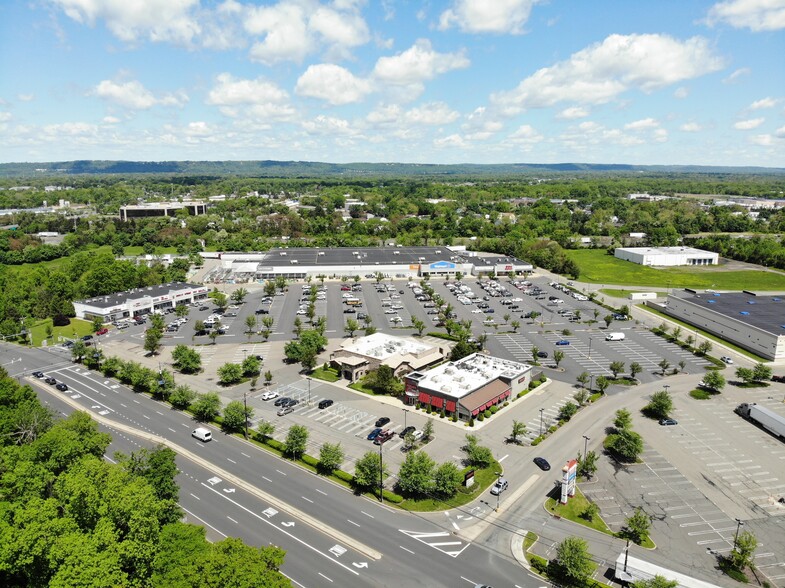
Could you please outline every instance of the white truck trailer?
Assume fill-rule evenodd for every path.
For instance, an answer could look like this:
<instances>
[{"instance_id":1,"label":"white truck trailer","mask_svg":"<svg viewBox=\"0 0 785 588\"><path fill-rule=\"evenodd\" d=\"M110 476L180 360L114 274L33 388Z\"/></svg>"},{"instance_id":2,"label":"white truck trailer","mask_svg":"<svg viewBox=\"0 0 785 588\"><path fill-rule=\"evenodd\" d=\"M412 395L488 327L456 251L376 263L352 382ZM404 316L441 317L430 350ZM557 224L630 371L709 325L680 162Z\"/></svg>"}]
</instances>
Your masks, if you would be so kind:
<instances>
[{"instance_id":1,"label":"white truck trailer","mask_svg":"<svg viewBox=\"0 0 785 588\"><path fill-rule=\"evenodd\" d=\"M717 586L705 581L699 580L691 577L633 557L628 555L625 551L618 556L616 562L614 575L616 580L624 584L630 584L637 581L652 579L658 575L672 581L676 581L679 588L718 588Z\"/></svg>"},{"instance_id":2,"label":"white truck trailer","mask_svg":"<svg viewBox=\"0 0 785 588\"><path fill-rule=\"evenodd\" d=\"M782 416L767 408L754 403L741 403L734 411L746 419L758 424L769 432L778 437L785 439L785 417Z\"/></svg>"}]
</instances>

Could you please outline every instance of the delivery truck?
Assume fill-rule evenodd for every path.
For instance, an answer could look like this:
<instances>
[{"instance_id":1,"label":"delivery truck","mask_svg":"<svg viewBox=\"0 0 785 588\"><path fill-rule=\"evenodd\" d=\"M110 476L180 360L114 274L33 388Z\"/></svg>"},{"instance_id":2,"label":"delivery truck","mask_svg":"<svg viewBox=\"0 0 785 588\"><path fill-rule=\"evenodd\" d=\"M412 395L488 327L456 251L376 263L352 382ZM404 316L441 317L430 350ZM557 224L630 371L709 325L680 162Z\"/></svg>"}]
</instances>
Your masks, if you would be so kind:
<instances>
[{"instance_id":1,"label":"delivery truck","mask_svg":"<svg viewBox=\"0 0 785 588\"><path fill-rule=\"evenodd\" d=\"M735 412L746 419L759 425L774 435L781 438L785 439L785 417L767 408L754 403L741 403L735 410Z\"/></svg>"},{"instance_id":2,"label":"delivery truck","mask_svg":"<svg viewBox=\"0 0 785 588\"><path fill-rule=\"evenodd\" d=\"M623 341L625 338L625 334L621 332L611 332L606 335L605 340L608 341Z\"/></svg>"}]
</instances>

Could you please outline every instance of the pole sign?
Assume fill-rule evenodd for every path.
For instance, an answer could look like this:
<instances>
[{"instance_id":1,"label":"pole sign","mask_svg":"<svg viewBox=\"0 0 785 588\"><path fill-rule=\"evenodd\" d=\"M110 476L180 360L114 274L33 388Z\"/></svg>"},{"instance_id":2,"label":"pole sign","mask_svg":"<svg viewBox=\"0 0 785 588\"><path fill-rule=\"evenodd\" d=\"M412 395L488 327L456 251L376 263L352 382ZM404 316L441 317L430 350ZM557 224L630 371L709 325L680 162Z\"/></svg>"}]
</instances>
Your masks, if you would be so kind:
<instances>
[{"instance_id":1,"label":"pole sign","mask_svg":"<svg viewBox=\"0 0 785 588\"><path fill-rule=\"evenodd\" d=\"M561 494L560 503L565 505L568 501L568 497L574 496L576 491L577 463L577 460L572 459L562 469Z\"/></svg>"}]
</instances>

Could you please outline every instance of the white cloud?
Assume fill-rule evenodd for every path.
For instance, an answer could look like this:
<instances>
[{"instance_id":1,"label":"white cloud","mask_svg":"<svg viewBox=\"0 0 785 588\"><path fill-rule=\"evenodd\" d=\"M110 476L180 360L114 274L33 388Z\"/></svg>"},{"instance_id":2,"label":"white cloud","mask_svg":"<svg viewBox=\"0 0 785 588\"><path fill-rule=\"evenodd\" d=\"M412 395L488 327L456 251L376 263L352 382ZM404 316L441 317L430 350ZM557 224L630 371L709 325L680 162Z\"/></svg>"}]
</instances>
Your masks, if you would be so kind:
<instances>
[{"instance_id":1,"label":"white cloud","mask_svg":"<svg viewBox=\"0 0 785 588\"><path fill-rule=\"evenodd\" d=\"M401 107L396 104L384 104L379 106L367 115L366 120L373 125L388 125L397 122L401 117Z\"/></svg>"},{"instance_id":2,"label":"white cloud","mask_svg":"<svg viewBox=\"0 0 785 588\"><path fill-rule=\"evenodd\" d=\"M570 101L585 104L603 104L631 89L649 92L715 71L722 67L722 60L713 54L707 41L699 36L682 42L669 36L656 34L624 35L613 34L602 41L573 54L569 59L539 70L521 82L515 90L492 95L492 101L503 108L507 114L514 114L526 108L549 107L563 101Z\"/></svg>"},{"instance_id":3,"label":"white cloud","mask_svg":"<svg viewBox=\"0 0 785 588\"><path fill-rule=\"evenodd\" d=\"M475 33L505 33L518 34L522 32L523 27L529 18L532 7L536 0L454 0L452 7L442 12L440 17L439 28L443 30L450 28L454 25L464 32Z\"/></svg>"},{"instance_id":4,"label":"white cloud","mask_svg":"<svg viewBox=\"0 0 785 588\"><path fill-rule=\"evenodd\" d=\"M470 145L458 134L451 134L450 136L435 139L433 142L436 147L457 148L466 148Z\"/></svg>"},{"instance_id":5,"label":"white cloud","mask_svg":"<svg viewBox=\"0 0 785 588\"><path fill-rule=\"evenodd\" d=\"M784 126L782 127L781 127L775 131L775 135L779 138L785 138L785 126Z\"/></svg>"},{"instance_id":6,"label":"white cloud","mask_svg":"<svg viewBox=\"0 0 785 588\"><path fill-rule=\"evenodd\" d=\"M332 64L310 65L307 70L301 75L296 84L295 90L298 95L322 99L334 105L341 105L359 102L372 90L371 84L366 80L356 77L348 70L340 66Z\"/></svg>"},{"instance_id":7,"label":"white cloud","mask_svg":"<svg viewBox=\"0 0 785 588\"><path fill-rule=\"evenodd\" d=\"M583 118L589 116L589 112L587 108L577 107L570 107L563 110L555 116L556 118L568 120Z\"/></svg>"},{"instance_id":8,"label":"white cloud","mask_svg":"<svg viewBox=\"0 0 785 588\"><path fill-rule=\"evenodd\" d=\"M662 143L668 141L668 132L666 129L658 128L653 132L653 137L654 141Z\"/></svg>"},{"instance_id":9,"label":"white cloud","mask_svg":"<svg viewBox=\"0 0 785 588\"><path fill-rule=\"evenodd\" d=\"M303 127L309 134L316 135L322 135L326 134L333 135L337 134L344 135L351 135L356 133L347 120L334 117L330 117L323 115L319 115L315 119L301 123Z\"/></svg>"},{"instance_id":10,"label":"white cloud","mask_svg":"<svg viewBox=\"0 0 785 588\"><path fill-rule=\"evenodd\" d=\"M749 141L754 144L761 146L770 146L774 144L774 137L769 134L761 134L757 135L754 135L749 138Z\"/></svg>"},{"instance_id":11,"label":"white cloud","mask_svg":"<svg viewBox=\"0 0 785 588\"><path fill-rule=\"evenodd\" d=\"M650 118L645 118L624 125L624 130L644 130L656 128L660 126L660 123L656 119Z\"/></svg>"},{"instance_id":12,"label":"white cloud","mask_svg":"<svg viewBox=\"0 0 785 588\"><path fill-rule=\"evenodd\" d=\"M102 122L106 124L116 124L118 123L122 120L118 118L113 116L107 116L103 117Z\"/></svg>"},{"instance_id":13,"label":"white cloud","mask_svg":"<svg viewBox=\"0 0 785 588\"><path fill-rule=\"evenodd\" d=\"M459 113L450 109L447 104L440 102L432 102L409 110L405 113L404 120L409 123L415 124L432 125L439 125L452 123L460 117Z\"/></svg>"},{"instance_id":14,"label":"white cloud","mask_svg":"<svg viewBox=\"0 0 785 588\"><path fill-rule=\"evenodd\" d=\"M688 97L689 96L689 92L688 88L682 86L682 87L677 88L674 92L674 97L678 99L684 99Z\"/></svg>"},{"instance_id":15,"label":"white cloud","mask_svg":"<svg viewBox=\"0 0 785 588\"><path fill-rule=\"evenodd\" d=\"M785 29L785 2L781 0L727 0L713 5L710 9L706 20L710 26L720 22L728 24L735 28L747 28L754 32L769 31Z\"/></svg>"},{"instance_id":16,"label":"white cloud","mask_svg":"<svg viewBox=\"0 0 785 588\"><path fill-rule=\"evenodd\" d=\"M351 12L339 12L330 8L322 6L316 10L310 18L308 23L309 29L317 33L329 44L349 48L363 45L370 40L370 36L367 25L359 13Z\"/></svg>"},{"instance_id":17,"label":"white cloud","mask_svg":"<svg viewBox=\"0 0 785 588\"><path fill-rule=\"evenodd\" d=\"M750 119L742 121L739 121L734 124L734 128L738 130L751 130L759 127L765 120L764 118L757 118L755 119Z\"/></svg>"},{"instance_id":18,"label":"white cloud","mask_svg":"<svg viewBox=\"0 0 785 588\"><path fill-rule=\"evenodd\" d=\"M778 100L770 97L767 97L753 102L749 107L750 110L754 110L766 108L771 108L777 105Z\"/></svg>"},{"instance_id":19,"label":"white cloud","mask_svg":"<svg viewBox=\"0 0 785 588\"><path fill-rule=\"evenodd\" d=\"M739 82L741 77L751 74L751 69L745 67L737 69L728 76L722 80L723 83L728 84L735 84Z\"/></svg>"},{"instance_id":20,"label":"white cloud","mask_svg":"<svg viewBox=\"0 0 785 588\"><path fill-rule=\"evenodd\" d=\"M21 102L31 102L36 99L34 94L19 94L17 95L17 99Z\"/></svg>"},{"instance_id":21,"label":"white cloud","mask_svg":"<svg viewBox=\"0 0 785 588\"><path fill-rule=\"evenodd\" d=\"M87 136L92 136L96 134L98 129L96 125L84 122L67 122L65 123L61 123L49 125L42 127L43 134L54 136L68 136L72 137Z\"/></svg>"},{"instance_id":22,"label":"white cloud","mask_svg":"<svg viewBox=\"0 0 785 588\"><path fill-rule=\"evenodd\" d=\"M395 85L416 85L452 70L466 68L471 64L462 52L456 53L439 53L433 50L430 41L426 39L420 39L410 48L394 56L379 58L375 66L373 76L380 81Z\"/></svg>"},{"instance_id":23,"label":"white cloud","mask_svg":"<svg viewBox=\"0 0 785 588\"><path fill-rule=\"evenodd\" d=\"M296 110L289 104L289 95L275 84L261 78L253 79L234 78L230 73L222 73L217 76L216 83L207 95L207 104L219 106L221 111L228 116L237 117L243 114L258 119L288 120L294 116Z\"/></svg>"},{"instance_id":24,"label":"white cloud","mask_svg":"<svg viewBox=\"0 0 785 588\"><path fill-rule=\"evenodd\" d=\"M124 82L117 82L110 80L103 80L93 89L91 93L107 101L131 110L145 110L157 105L170 106L182 106L189 101L185 92L179 92L175 94L167 94L157 97L143 86L139 81L135 80Z\"/></svg>"},{"instance_id":25,"label":"white cloud","mask_svg":"<svg viewBox=\"0 0 785 588\"><path fill-rule=\"evenodd\" d=\"M541 142L544 137L530 125L526 124L522 125L507 138L514 143L535 144Z\"/></svg>"},{"instance_id":26,"label":"white cloud","mask_svg":"<svg viewBox=\"0 0 785 588\"><path fill-rule=\"evenodd\" d=\"M199 0L49 0L62 9L68 17L78 22L93 27L99 19L105 21L107 27L116 37L126 42L133 42L145 37L151 41L169 41L177 43L188 44L201 32L201 28L194 14L194 9L199 7Z\"/></svg>"},{"instance_id":27,"label":"white cloud","mask_svg":"<svg viewBox=\"0 0 785 588\"><path fill-rule=\"evenodd\" d=\"M693 122L689 122L681 125L680 130L684 132L698 132L702 130L702 128L700 124Z\"/></svg>"}]
</instances>

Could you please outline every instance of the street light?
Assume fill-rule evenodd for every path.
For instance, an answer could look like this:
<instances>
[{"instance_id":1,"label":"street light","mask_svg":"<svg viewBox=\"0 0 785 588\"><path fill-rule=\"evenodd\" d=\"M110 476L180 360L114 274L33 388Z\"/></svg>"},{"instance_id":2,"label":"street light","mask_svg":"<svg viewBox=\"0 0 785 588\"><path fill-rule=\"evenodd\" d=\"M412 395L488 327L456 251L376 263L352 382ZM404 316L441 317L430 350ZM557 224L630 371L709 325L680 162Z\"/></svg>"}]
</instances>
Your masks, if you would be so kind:
<instances>
[{"instance_id":1,"label":"street light","mask_svg":"<svg viewBox=\"0 0 785 588\"><path fill-rule=\"evenodd\" d=\"M591 394L593 390L593 386L594 374L591 374L590 379L590 383L589 390L590 394Z\"/></svg>"},{"instance_id":2,"label":"street light","mask_svg":"<svg viewBox=\"0 0 785 588\"><path fill-rule=\"evenodd\" d=\"M587 359L591 359L591 350L593 339L592 337L589 337L589 344L588 355Z\"/></svg>"},{"instance_id":3,"label":"street light","mask_svg":"<svg viewBox=\"0 0 785 588\"><path fill-rule=\"evenodd\" d=\"M306 377L306 378L308 382L308 401L307 403L309 407L311 403L311 379L310 377Z\"/></svg>"},{"instance_id":4,"label":"street light","mask_svg":"<svg viewBox=\"0 0 785 588\"><path fill-rule=\"evenodd\" d=\"M540 414L540 436L542 436L543 432L543 416L544 408L540 408L539 410Z\"/></svg>"},{"instance_id":5,"label":"street light","mask_svg":"<svg viewBox=\"0 0 785 588\"><path fill-rule=\"evenodd\" d=\"M740 519L736 518L737 526L736 532L734 538L734 542L733 547L734 551L737 547L737 541L740 528L740 527L744 525L744 522Z\"/></svg>"},{"instance_id":6,"label":"street light","mask_svg":"<svg viewBox=\"0 0 785 588\"><path fill-rule=\"evenodd\" d=\"M500 490L497 494L497 499L496 512L498 512L500 504L500 496L501 492ZM497 477L497 483L498 485L498 481L501 476L501 472L495 472L495 473Z\"/></svg>"},{"instance_id":7,"label":"street light","mask_svg":"<svg viewBox=\"0 0 785 588\"><path fill-rule=\"evenodd\" d=\"M667 393L670 387L670 385L666 384L664 384L663 387L666 393Z\"/></svg>"},{"instance_id":8,"label":"street light","mask_svg":"<svg viewBox=\"0 0 785 588\"><path fill-rule=\"evenodd\" d=\"M588 436L584 435L583 434L584 444L584 453L583 455L584 461L585 463L587 452L587 444L590 439Z\"/></svg>"},{"instance_id":9,"label":"street light","mask_svg":"<svg viewBox=\"0 0 785 588\"><path fill-rule=\"evenodd\" d=\"M245 432L245 438L247 441L248 437L248 421L247 398L247 392L243 390L244 406L244 410Z\"/></svg>"},{"instance_id":10,"label":"street light","mask_svg":"<svg viewBox=\"0 0 785 588\"><path fill-rule=\"evenodd\" d=\"M379 495L380 502L383 503L383 459L382 448L383 444L379 444L380 468L380 475L379 482L380 486Z\"/></svg>"},{"instance_id":11,"label":"street light","mask_svg":"<svg viewBox=\"0 0 785 588\"><path fill-rule=\"evenodd\" d=\"M409 410L405 408L403 409L404 415L404 429L406 429L407 419L407 415L409 411Z\"/></svg>"}]
</instances>

